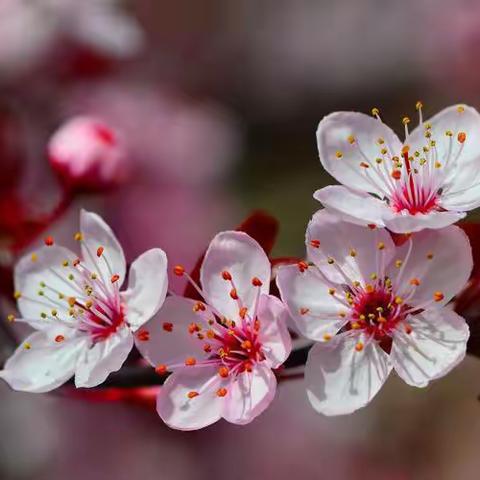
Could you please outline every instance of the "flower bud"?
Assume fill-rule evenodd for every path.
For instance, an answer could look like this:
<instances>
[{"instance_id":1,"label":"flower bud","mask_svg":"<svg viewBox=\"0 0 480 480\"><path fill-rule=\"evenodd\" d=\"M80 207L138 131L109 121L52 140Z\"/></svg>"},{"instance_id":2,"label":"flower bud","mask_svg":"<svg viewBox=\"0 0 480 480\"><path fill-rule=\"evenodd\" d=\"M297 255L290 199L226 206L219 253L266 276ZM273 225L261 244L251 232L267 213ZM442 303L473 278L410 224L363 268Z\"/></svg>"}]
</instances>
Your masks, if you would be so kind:
<instances>
[{"instance_id":1,"label":"flower bud","mask_svg":"<svg viewBox=\"0 0 480 480\"><path fill-rule=\"evenodd\" d=\"M115 186L123 180L126 154L123 145L116 132L102 121L92 117L78 116L69 120L56 131L51 138L48 145L48 157L52 167L60 177L67 187L76 190L98 190Z\"/></svg>"}]
</instances>

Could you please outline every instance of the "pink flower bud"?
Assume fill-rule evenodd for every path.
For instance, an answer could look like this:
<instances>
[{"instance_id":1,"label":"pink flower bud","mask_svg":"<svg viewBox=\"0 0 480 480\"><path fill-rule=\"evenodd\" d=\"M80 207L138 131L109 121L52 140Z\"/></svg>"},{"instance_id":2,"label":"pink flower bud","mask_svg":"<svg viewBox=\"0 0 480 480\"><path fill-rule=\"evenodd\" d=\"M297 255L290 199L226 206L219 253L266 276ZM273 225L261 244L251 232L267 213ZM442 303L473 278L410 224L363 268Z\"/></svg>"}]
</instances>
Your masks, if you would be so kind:
<instances>
[{"instance_id":1,"label":"pink flower bud","mask_svg":"<svg viewBox=\"0 0 480 480\"><path fill-rule=\"evenodd\" d=\"M118 134L102 121L92 117L80 116L71 119L58 129L51 138L48 145L48 156L51 166L60 176L69 188L81 190L101 189L111 187L117 184L123 179L125 172L125 150Z\"/></svg>"}]
</instances>

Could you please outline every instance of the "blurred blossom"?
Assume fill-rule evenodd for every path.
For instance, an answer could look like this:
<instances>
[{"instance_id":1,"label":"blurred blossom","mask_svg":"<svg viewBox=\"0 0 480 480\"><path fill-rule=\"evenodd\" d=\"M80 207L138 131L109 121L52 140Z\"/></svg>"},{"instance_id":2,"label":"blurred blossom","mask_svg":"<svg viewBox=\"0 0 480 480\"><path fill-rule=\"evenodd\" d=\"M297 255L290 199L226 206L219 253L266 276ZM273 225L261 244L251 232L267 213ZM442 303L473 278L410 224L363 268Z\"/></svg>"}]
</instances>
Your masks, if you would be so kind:
<instances>
[{"instance_id":1,"label":"blurred blossom","mask_svg":"<svg viewBox=\"0 0 480 480\"><path fill-rule=\"evenodd\" d=\"M110 128L107 124L97 118L82 116L71 119L58 129L51 139L48 145L48 157L53 169L60 175L68 186L83 190L107 188L120 182L124 176L126 153L122 142L117 133Z\"/></svg>"},{"instance_id":2,"label":"blurred blossom","mask_svg":"<svg viewBox=\"0 0 480 480\"><path fill-rule=\"evenodd\" d=\"M66 109L69 114L84 114L98 116L105 119L123 135L129 152L135 159L137 168L150 177L149 181L161 180L190 185L196 185L220 179L229 172L238 156L240 144L239 125L231 113L221 106L211 101L191 101L172 92L148 87L124 85L120 83L102 82L95 85L89 84L79 88L66 102Z\"/></svg>"},{"instance_id":3,"label":"blurred blossom","mask_svg":"<svg viewBox=\"0 0 480 480\"><path fill-rule=\"evenodd\" d=\"M24 73L37 66L50 54L60 49L66 41L78 46L90 49L103 55L122 58L136 53L143 44L143 35L139 25L120 8L118 0L39 0L35 1L25 0L3 0L0 4L0 77L9 77Z\"/></svg>"}]
</instances>

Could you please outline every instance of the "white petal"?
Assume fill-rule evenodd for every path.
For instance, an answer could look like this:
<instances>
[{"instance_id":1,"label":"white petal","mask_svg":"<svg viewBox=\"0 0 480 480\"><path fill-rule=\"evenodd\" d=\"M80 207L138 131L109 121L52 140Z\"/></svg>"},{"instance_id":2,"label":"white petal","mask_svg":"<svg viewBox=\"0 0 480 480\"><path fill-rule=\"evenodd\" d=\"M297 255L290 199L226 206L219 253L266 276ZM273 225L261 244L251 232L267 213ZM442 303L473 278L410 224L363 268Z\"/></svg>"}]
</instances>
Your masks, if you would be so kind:
<instances>
[{"instance_id":1,"label":"white petal","mask_svg":"<svg viewBox=\"0 0 480 480\"><path fill-rule=\"evenodd\" d=\"M362 351L356 351L355 347L359 338L348 334L335 337L331 342L315 344L309 352L305 373L308 397L314 409L325 415L331 416L351 413L365 406L372 400L388 377L392 367L389 357L374 341L368 343Z\"/></svg>"},{"instance_id":2,"label":"white petal","mask_svg":"<svg viewBox=\"0 0 480 480\"><path fill-rule=\"evenodd\" d=\"M446 189L440 198L440 205L447 210L466 211L476 208L480 206L480 156L477 161L470 162L468 168L461 168L455 172L451 187Z\"/></svg>"},{"instance_id":3,"label":"white petal","mask_svg":"<svg viewBox=\"0 0 480 480\"><path fill-rule=\"evenodd\" d=\"M214 318L213 314L207 306L205 310L194 312L193 307L198 302L178 296L171 296L166 298L165 302L155 317L142 327L141 331L148 331L148 340L140 340L137 335L135 340L137 347L143 356L154 366L162 364L168 365L178 363L182 364L187 357L194 357L199 360L207 358L208 354L202 348L208 343L208 339L199 339L196 333L190 333L189 328L190 324L198 324L202 329L203 333L210 328L207 321Z\"/></svg>"},{"instance_id":4,"label":"white petal","mask_svg":"<svg viewBox=\"0 0 480 480\"><path fill-rule=\"evenodd\" d=\"M27 337L7 361L0 375L14 390L38 393L47 392L59 387L66 382L73 376L77 360L83 349L87 348L88 338L81 336L67 337L61 342L56 342L52 335L66 332L61 328L52 327L52 329L36 332Z\"/></svg>"},{"instance_id":5,"label":"white petal","mask_svg":"<svg viewBox=\"0 0 480 480\"><path fill-rule=\"evenodd\" d=\"M76 387L93 387L103 383L110 373L114 372L120 369L127 358L133 346L133 336L127 327L123 327L103 341L98 342L86 351L80 356L76 365L75 378L75 383Z\"/></svg>"},{"instance_id":6,"label":"white petal","mask_svg":"<svg viewBox=\"0 0 480 480\"><path fill-rule=\"evenodd\" d=\"M130 268L127 291L120 293L127 305L127 321L133 331L137 329L151 318L156 313L163 303L165 299L168 287L167 264L167 257L163 250L157 248L148 251L137 258L132 264Z\"/></svg>"},{"instance_id":7,"label":"white petal","mask_svg":"<svg viewBox=\"0 0 480 480\"><path fill-rule=\"evenodd\" d=\"M42 313L50 317L43 320L49 324L53 321L51 314L51 310L57 310L60 317L66 318L69 307L68 298L77 296L81 293L72 281L68 279L68 275L77 273L71 268L72 262L78 257L68 249L54 245L49 247L45 246L32 254L24 256L16 265L14 274L15 288L21 295L18 301L18 307L24 319L40 320ZM68 267L63 266L64 261L70 262ZM63 294L64 298L60 300L59 293ZM32 327L36 328L33 322Z\"/></svg>"},{"instance_id":8,"label":"white petal","mask_svg":"<svg viewBox=\"0 0 480 480\"><path fill-rule=\"evenodd\" d=\"M83 240L81 246L83 259L90 270L101 275L103 281L108 288L112 288L111 279L112 275L120 275L116 284L119 288L125 279L126 263L122 247L111 229L100 216L94 213L82 210L80 217L80 229L83 236ZM103 247L103 252L101 256L97 256L97 251L99 247Z\"/></svg>"},{"instance_id":9,"label":"white petal","mask_svg":"<svg viewBox=\"0 0 480 480\"><path fill-rule=\"evenodd\" d=\"M327 275L329 279L338 283L346 283L345 277L339 271L338 266L342 269L347 278L353 281L368 282L372 273L378 273L382 263L386 266L392 257L394 250L394 245L388 232L384 229L370 229L342 221L325 210L321 210L314 215L307 228L306 240L308 257ZM319 248L312 247L312 240L321 242ZM328 263L329 259L333 259L336 263L332 265ZM378 244L383 244L383 250L378 249ZM350 255L353 249L355 256Z\"/></svg>"},{"instance_id":10,"label":"white petal","mask_svg":"<svg viewBox=\"0 0 480 480\"><path fill-rule=\"evenodd\" d=\"M365 226L372 224L381 227L385 227L385 221L393 217L394 213L384 202L367 193L355 191L338 185L324 187L314 193L314 198L322 203L324 207L332 213L336 214L340 219L359 225Z\"/></svg>"},{"instance_id":11,"label":"white petal","mask_svg":"<svg viewBox=\"0 0 480 480\"><path fill-rule=\"evenodd\" d=\"M196 430L209 425L220 419L225 397L219 397L216 393L221 381L217 373L219 367L206 367L192 369L184 368L172 374L161 388L157 400L157 412L165 423L172 428L183 430ZM189 392L196 392L200 394L192 399L188 397Z\"/></svg>"},{"instance_id":12,"label":"white petal","mask_svg":"<svg viewBox=\"0 0 480 480\"><path fill-rule=\"evenodd\" d=\"M232 380L227 388L228 392L224 399L224 405L222 416L229 422L241 425L247 424L264 411L269 406L275 395L277 382L275 376L270 368L263 363L255 365L250 373L246 372L240 374Z\"/></svg>"},{"instance_id":13,"label":"white petal","mask_svg":"<svg viewBox=\"0 0 480 480\"><path fill-rule=\"evenodd\" d=\"M393 262L389 267L387 273L392 280L397 294L408 299L409 305L420 306L426 302L433 300L435 292L441 292L444 297L437 305L444 305L464 287L469 278L473 263L471 249L467 235L459 228L455 226L450 226L440 230L424 230L413 235L411 239L396 250L395 258L404 262L402 269L397 268ZM420 281L420 286L411 286L410 282L413 278ZM408 258L408 250L412 250Z\"/></svg>"},{"instance_id":14,"label":"white petal","mask_svg":"<svg viewBox=\"0 0 480 480\"><path fill-rule=\"evenodd\" d=\"M319 278L319 274L315 272L316 267L310 267L306 272L300 272L296 264L280 267L277 277L277 283L283 300L286 304L293 319L302 335L312 340L325 341L324 335L334 336L344 324L346 320L339 315L346 310L345 306L329 293L329 285Z\"/></svg>"},{"instance_id":15,"label":"white petal","mask_svg":"<svg viewBox=\"0 0 480 480\"><path fill-rule=\"evenodd\" d=\"M339 182L354 189L377 194L383 197L387 191L386 184L379 173L385 168L375 163L375 159L382 156L380 152L382 148L388 148L391 157L400 154L401 144L398 138L390 128L381 122L369 116L355 112L336 112L325 117L320 123L317 130L317 141L320 159L324 168ZM364 161L370 164L370 168L364 168L359 165ZM379 139L383 139L385 143L380 146L378 142ZM350 144L349 137L353 136L354 142Z\"/></svg>"},{"instance_id":16,"label":"white petal","mask_svg":"<svg viewBox=\"0 0 480 480\"><path fill-rule=\"evenodd\" d=\"M420 125L412 131L406 143L411 146L411 151L416 150L421 151L424 146L428 145L431 140L436 141L436 149L439 156L438 160L445 165L445 160L444 156L448 153L450 145L450 141L452 141L452 158L456 156L461 146L457 139L458 133L462 132L466 134L466 139L460 156L458 159L458 165L462 167L478 159L480 150L480 140L477 133L480 129L480 115L474 108L467 106L463 106L463 112L458 112L458 106L454 105L444 109L427 121L431 126L431 138L425 138L425 129L424 125ZM449 137L444 133L449 130L453 132L453 137Z\"/></svg>"},{"instance_id":17,"label":"white petal","mask_svg":"<svg viewBox=\"0 0 480 480\"><path fill-rule=\"evenodd\" d=\"M227 271L231 274L233 282L242 305L247 307L249 311L253 311L259 288L261 293L268 293L271 270L270 263L263 249L255 240L245 233L233 231L218 233L212 241L206 253L202 266L200 275L202 287L209 304L216 308L224 315L231 319L238 319L239 302L231 298L232 283L222 278L222 272ZM262 283L261 287L252 286L252 280L256 276Z\"/></svg>"},{"instance_id":18,"label":"white petal","mask_svg":"<svg viewBox=\"0 0 480 480\"><path fill-rule=\"evenodd\" d=\"M269 295L261 295L257 312L257 317L260 323L260 328L258 336L268 363L270 367L275 368L279 366L286 360L290 353L292 347L290 335L287 328L288 314L286 306L276 297Z\"/></svg>"},{"instance_id":19,"label":"white petal","mask_svg":"<svg viewBox=\"0 0 480 480\"><path fill-rule=\"evenodd\" d=\"M426 229L440 229L453 224L465 217L465 214L460 212L446 211L432 211L426 214L418 213L414 215L407 213L399 213L384 222L388 229L396 233L406 233L417 232Z\"/></svg>"},{"instance_id":20,"label":"white petal","mask_svg":"<svg viewBox=\"0 0 480 480\"><path fill-rule=\"evenodd\" d=\"M408 336L400 327L394 334L392 348L390 356L395 369L399 376L408 384L419 387L425 387L431 380L445 375L464 359L466 351L466 346L469 335L468 325L462 317L447 308L439 308L425 311L417 315L408 317L407 322L412 326L412 331Z\"/></svg>"}]
</instances>

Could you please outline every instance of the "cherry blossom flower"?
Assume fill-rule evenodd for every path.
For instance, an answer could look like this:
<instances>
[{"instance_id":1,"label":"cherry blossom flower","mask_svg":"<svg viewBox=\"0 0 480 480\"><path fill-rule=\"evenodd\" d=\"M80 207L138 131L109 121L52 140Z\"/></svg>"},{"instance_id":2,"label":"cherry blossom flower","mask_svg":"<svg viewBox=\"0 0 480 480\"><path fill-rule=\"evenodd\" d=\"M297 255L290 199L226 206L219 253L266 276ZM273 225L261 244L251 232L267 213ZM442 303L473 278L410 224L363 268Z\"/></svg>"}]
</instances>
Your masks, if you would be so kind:
<instances>
[{"instance_id":1,"label":"cherry blossom flower","mask_svg":"<svg viewBox=\"0 0 480 480\"><path fill-rule=\"evenodd\" d=\"M97 214L81 211L80 230L75 236L81 247L81 258L67 248L56 245L51 237L45 238L45 245L33 253L22 258L15 268L15 295L22 318L9 317L10 321L27 323L36 330L21 344L0 373L0 377L7 381L13 389L32 392L46 392L58 387L75 375L75 386L80 387L93 387L103 382L109 374L122 366L134 343L133 333L155 314L165 299L167 287L167 258L161 249L149 250L136 259L131 265L127 290L119 291L126 275L126 264L122 248L108 225Z\"/></svg>"},{"instance_id":2,"label":"cherry blossom flower","mask_svg":"<svg viewBox=\"0 0 480 480\"><path fill-rule=\"evenodd\" d=\"M472 254L466 234L455 225L439 230L427 230L414 234L401 246L395 246L388 232L384 229L361 227L341 220L324 210L315 214L308 227L306 237L307 251L313 265L306 262L280 268L277 280L282 297L302 334L316 342L309 354L305 373L308 397L316 410L327 415L348 414L364 406L374 397L393 368L407 384L423 388L432 380L445 375L464 358L469 330L463 318L444 305L460 291L467 281L472 267Z\"/></svg>"},{"instance_id":3,"label":"cherry blossom flower","mask_svg":"<svg viewBox=\"0 0 480 480\"><path fill-rule=\"evenodd\" d=\"M93 188L103 188L111 186L120 181L124 173L126 152L118 135L111 127L100 120L92 117L80 116L71 119L61 126L52 137L48 145L48 157L53 169L71 186L84 189Z\"/></svg>"},{"instance_id":4,"label":"cherry blossom flower","mask_svg":"<svg viewBox=\"0 0 480 480\"><path fill-rule=\"evenodd\" d=\"M203 291L180 266L175 267L176 275L184 275L195 285L205 302L174 296L168 297L157 316L136 335L136 346L160 374L172 372L161 389L157 401L157 410L161 418L171 427L183 430L193 430L207 426L222 418L234 424L247 424L265 410L273 399L276 389L276 377L272 371L285 361L291 351L291 340L286 326L287 310L280 300L268 294L271 271L269 260L260 245L244 232L227 231L218 234L210 244L202 265L200 277Z\"/></svg>"},{"instance_id":5,"label":"cherry blossom flower","mask_svg":"<svg viewBox=\"0 0 480 480\"><path fill-rule=\"evenodd\" d=\"M475 109L461 105L446 108L424 124L422 117L422 104L418 101L417 106L421 124L409 134L408 129L409 117L403 119L406 137L403 144L391 129L382 122L376 109L371 110L376 119L357 112L336 112L325 117L318 126L317 137L320 159L324 168L344 186L328 186L317 191L314 195L325 207L348 221L363 225L374 224L397 233L415 232L427 228L441 228L454 223L465 216L465 212L480 206L480 144L476 132L480 127L480 116Z\"/></svg>"}]
</instances>

